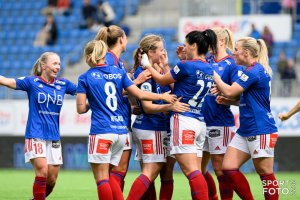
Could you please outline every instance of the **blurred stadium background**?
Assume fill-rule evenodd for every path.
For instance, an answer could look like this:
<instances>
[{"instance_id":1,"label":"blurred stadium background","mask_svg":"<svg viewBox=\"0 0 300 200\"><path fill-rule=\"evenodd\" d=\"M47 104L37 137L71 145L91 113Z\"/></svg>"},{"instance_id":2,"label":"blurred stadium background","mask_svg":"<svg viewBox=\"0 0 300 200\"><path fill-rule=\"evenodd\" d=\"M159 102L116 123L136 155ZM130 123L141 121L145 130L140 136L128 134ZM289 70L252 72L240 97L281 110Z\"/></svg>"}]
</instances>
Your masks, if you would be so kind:
<instances>
[{"instance_id":1,"label":"blurred stadium background","mask_svg":"<svg viewBox=\"0 0 300 200\"><path fill-rule=\"evenodd\" d=\"M289 59L294 61L296 74L299 75L300 67L300 1L296 0L296 6L292 14L285 14L282 7L281 0L108 0L116 14L114 23L126 29L129 41L126 52L122 56L129 70L133 63L132 55L134 50L138 47L139 40L148 33L160 34L164 37L166 48L169 54L170 65L174 66L177 61L175 53L176 46L181 43L186 32L195 29L201 30L215 26L225 26L230 28L235 35L235 39L249 35L251 24L255 24L260 33L266 24L274 35L274 42L270 64L274 72L272 87L272 109L275 117L280 112L288 111L299 99L300 92L299 87L299 76L295 79L286 81L281 79L277 69L280 52L284 51ZM55 44L50 46L36 47L33 44L37 34L45 21L42 11L47 5L47 0L0 0L0 74L9 77L16 77L30 75L33 64L43 51L56 51L62 58L61 75L77 83L78 75L89 69L82 58L83 48L86 42L95 37L96 33L94 30L80 28L82 17L81 10L84 0L71 0L71 7L69 15L54 14L55 19L58 29L58 38ZM4 87L0 87L0 168L27 169L32 167L24 163L23 148L24 134L28 110L27 94L23 92L10 90ZM90 121L90 113L80 116L76 113L74 98L66 97L61 116L61 128L64 162L63 169L70 170L86 170L90 168L87 162L87 138ZM300 115L296 115L288 121L281 123L276 119L280 136L276 149L275 166L275 171L300 171L300 162L298 150L300 142ZM246 172L254 172L253 163L249 162L242 168ZM139 164L131 159L130 170L139 170ZM93 5L97 5L97 0L90 0ZM238 110L234 108L235 114L238 119Z\"/></svg>"}]
</instances>

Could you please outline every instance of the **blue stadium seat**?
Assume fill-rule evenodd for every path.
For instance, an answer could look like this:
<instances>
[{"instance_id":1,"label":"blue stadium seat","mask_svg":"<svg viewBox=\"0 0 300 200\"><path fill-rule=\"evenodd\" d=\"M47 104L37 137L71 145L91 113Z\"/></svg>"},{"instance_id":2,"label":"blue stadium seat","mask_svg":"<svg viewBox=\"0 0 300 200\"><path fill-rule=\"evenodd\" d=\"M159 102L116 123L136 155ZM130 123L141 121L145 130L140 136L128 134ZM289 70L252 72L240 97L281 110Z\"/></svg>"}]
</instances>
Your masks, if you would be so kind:
<instances>
[{"instance_id":1,"label":"blue stadium seat","mask_svg":"<svg viewBox=\"0 0 300 200\"><path fill-rule=\"evenodd\" d=\"M280 13L282 9L281 6L281 2L263 2L261 8L261 12L264 14L276 14Z\"/></svg>"},{"instance_id":2,"label":"blue stadium seat","mask_svg":"<svg viewBox=\"0 0 300 200\"><path fill-rule=\"evenodd\" d=\"M177 29L172 27L168 27L170 28L150 28L144 29L143 33L142 31L141 37L145 37L143 36L150 34L154 34L163 36L165 40L169 42L170 41L174 40L176 37Z\"/></svg>"},{"instance_id":3,"label":"blue stadium seat","mask_svg":"<svg viewBox=\"0 0 300 200\"><path fill-rule=\"evenodd\" d=\"M47 4L47 0L18 0L14 1L8 0L0 0L0 25L1 29L0 34L0 58L1 66L0 70L11 77L15 77L21 75L28 75L34 63L43 52L48 51L52 51L56 52L60 55L63 63L65 55L71 55L70 63L75 63L81 60L84 43L95 37L95 32L88 30L80 30L78 29L80 21L82 17L81 14L82 0L72 0L73 5L71 14L67 17L58 15L55 16L59 32L58 40L56 46L34 47L32 45L35 38L45 21L45 16L41 15L41 11ZM135 13L139 3L139 0L131 0L130 4L124 0L109 0L109 1L115 10L117 16L115 22L118 23L123 19L126 9L131 8L132 11L126 13ZM127 57L132 61L132 52L138 45L129 45L128 48ZM92 0L92 4L97 4L98 0ZM17 98L18 98L24 94L18 95L12 95ZM62 68L65 66L62 63Z\"/></svg>"},{"instance_id":4,"label":"blue stadium seat","mask_svg":"<svg viewBox=\"0 0 300 200\"><path fill-rule=\"evenodd\" d=\"M281 48L282 49L286 47L287 45L287 43L285 42L276 42L273 44L273 48Z\"/></svg>"},{"instance_id":5,"label":"blue stadium seat","mask_svg":"<svg viewBox=\"0 0 300 200\"><path fill-rule=\"evenodd\" d=\"M295 23L294 26L294 31L299 32L300 32L300 23Z\"/></svg>"}]
</instances>

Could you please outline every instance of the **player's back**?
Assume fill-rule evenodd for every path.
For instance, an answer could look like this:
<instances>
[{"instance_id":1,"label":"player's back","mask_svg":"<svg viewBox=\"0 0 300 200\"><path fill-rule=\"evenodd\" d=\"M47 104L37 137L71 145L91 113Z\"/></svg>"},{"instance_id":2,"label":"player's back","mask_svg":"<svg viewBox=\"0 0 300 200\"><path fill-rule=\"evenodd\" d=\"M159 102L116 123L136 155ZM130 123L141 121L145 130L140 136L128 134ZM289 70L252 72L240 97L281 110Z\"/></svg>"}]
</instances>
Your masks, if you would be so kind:
<instances>
[{"instance_id":1,"label":"player's back","mask_svg":"<svg viewBox=\"0 0 300 200\"><path fill-rule=\"evenodd\" d=\"M210 64L203 60L198 59L196 60L187 60L179 62L174 68L171 72L172 76L176 81L174 85L174 94L178 97L182 97L182 102L190 104L190 111L182 114L189 116L194 116L202 121L203 117L201 112L201 108L204 97L210 89L212 85L213 79L213 72L212 68Z\"/></svg>"},{"instance_id":2,"label":"player's back","mask_svg":"<svg viewBox=\"0 0 300 200\"><path fill-rule=\"evenodd\" d=\"M206 124L209 126L233 126L234 124L234 119L233 114L230 109L230 106L219 104L216 103L216 96L210 93L208 93L205 98L204 103L202 109ZM239 76L242 72L242 68L241 67L236 65L234 60L231 56L227 56L219 60L216 60L213 55L209 59L209 63L210 63L213 69L221 78L226 84L230 85L237 80Z\"/></svg>"},{"instance_id":3,"label":"player's back","mask_svg":"<svg viewBox=\"0 0 300 200\"><path fill-rule=\"evenodd\" d=\"M117 68L113 66L102 65L91 68L85 73L79 77L79 87L84 87L92 112L92 123L91 132L96 131L97 134L101 131L108 131L115 128L122 133L125 133L127 123L123 116L124 114L122 108L124 103L122 93L123 88L129 87L133 82L128 78L126 73L124 70ZM93 123L98 124L98 127L93 128Z\"/></svg>"}]
</instances>

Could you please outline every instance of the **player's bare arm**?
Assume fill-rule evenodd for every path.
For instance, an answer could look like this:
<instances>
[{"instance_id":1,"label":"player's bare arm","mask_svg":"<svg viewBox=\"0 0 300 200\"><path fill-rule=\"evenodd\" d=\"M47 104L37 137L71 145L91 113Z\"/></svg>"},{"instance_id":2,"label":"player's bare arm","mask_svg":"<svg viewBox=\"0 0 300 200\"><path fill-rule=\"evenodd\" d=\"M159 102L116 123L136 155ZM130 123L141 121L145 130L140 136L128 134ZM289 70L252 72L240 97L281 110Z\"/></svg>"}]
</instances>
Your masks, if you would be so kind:
<instances>
[{"instance_id":1,"label":"player's bare arm","mask_svg":"<svg viewBox=\"0 0 300 200\"><path fill-rule=\"evenodd\" d=\"M11 78L7 78L3 76L0 75L0 85L2 85L8 87L12 89L16 89L16 83L15 79Z\"/></svg>"},{"instance_id":2,"label":"player's bare arm","mask_svg":"<svg viewBox=\"0 0 300 200\"><path fill-rule=\"evenodd\" d=\"M76 96L76 103L77 111L79 114L83 114L87 112L90 108L89 104L86 100L86 94L80 93L79 92Z\"/></svg>"}]
</instances>

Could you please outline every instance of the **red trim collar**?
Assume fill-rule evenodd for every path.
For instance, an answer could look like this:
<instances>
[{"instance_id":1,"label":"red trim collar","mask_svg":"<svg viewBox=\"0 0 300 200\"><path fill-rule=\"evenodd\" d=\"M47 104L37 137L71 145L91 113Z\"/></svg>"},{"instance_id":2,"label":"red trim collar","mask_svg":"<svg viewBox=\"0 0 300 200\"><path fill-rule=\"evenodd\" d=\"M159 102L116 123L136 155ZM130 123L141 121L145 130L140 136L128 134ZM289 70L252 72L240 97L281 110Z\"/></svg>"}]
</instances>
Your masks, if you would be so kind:
<instances>
[{"instance_id":1,"label":"red trim collar","mask_svg":"<svg viewBox=\"0 0 300 200\"><path fill-rule=\"evenodd\" d=\"M55 82L55 78L50 82L46 81L42 76L38 76L42 81L48 84L53 84Z\"/></svg>"},{"instance_id":2,"label":"red trim collar","mask_svg":"<svg viewBox=\"0 0 300 200\"><path fill-rule=\"evenodd\" d=\"M246 67L246 70L249 71L253 69L257 63L258 62L253 62L250 66Z\"/></svg>"},{"instance_id":3,"label":"red trim collar","mask_svg":"<svg viewBox=\"0 0 300 200\"><path fill-rule=\"evenodd\" d=\"M214 58L214 62L219 62L228 58L232 58L230 57L232 56L228 55L218 60L217 61L214 56L213 60Z\"/></svg>"},{"instance_id":4,"label":"red trim collar","mask_svg":"<svg viewBox=\"0 0 300 200\"><path fill-rule=\"evenodd\" d=\"M95 67L99 67L108 66L105 64L98 64L100 65L95 65Z\"/></svg>"},{"instance_id":5,"label":"red trim collar","mask_svg":"<svg viewBox=\"0 0 300 200\"><path fill-rule=\"evenodd\" d=\"M200 58L198 59L186 60L187 61L191 61L192 62L197 61L201 61L205 63L209 63L205 60Z\"/></svg>"}]
</instances>

